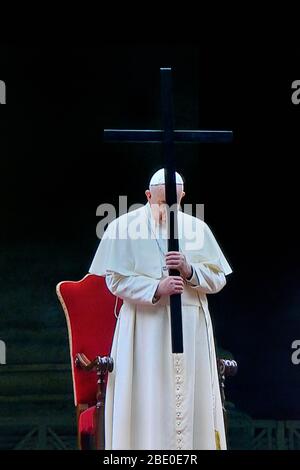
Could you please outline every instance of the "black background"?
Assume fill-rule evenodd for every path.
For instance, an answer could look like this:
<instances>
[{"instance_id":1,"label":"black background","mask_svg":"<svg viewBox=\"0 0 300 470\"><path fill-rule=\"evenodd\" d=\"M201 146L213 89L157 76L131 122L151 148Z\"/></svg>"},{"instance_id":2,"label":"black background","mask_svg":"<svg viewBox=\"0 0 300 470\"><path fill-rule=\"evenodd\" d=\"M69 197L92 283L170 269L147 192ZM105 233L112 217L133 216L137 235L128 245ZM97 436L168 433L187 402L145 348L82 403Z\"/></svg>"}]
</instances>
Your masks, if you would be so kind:
<instances>
[{"instance_id":1,"label":"black background","mask_svg":"<svg viewBox=\"0 0 300 470\"><path fill-rule=\"evenodd\" d=\"M25 278L41 304L39 293L46 292L55 305L55 283L63 279L79 279L87 272L99 241L96 236L96 207L103 202L117 203L119 195L127 195L129 204L144 201L144 191L153 172L162 166L160 148L149 144L116 145L102 143L102 128L160 128L159 66L171 66L173 70L175 122L177 128L233 129L235 142L229 145L177 146L177 168L186 179L186 203L205 203L205 219L215 234L234 271L224 291L209 298L218 343L233 354L240 366L238 375L227 385L228 398L239 408L255 418L299 419L300 367L291 363L291 342L300 337L300 325L298 200L299 184L298 170L300 107L291 103L291 82L299 78L299 54L288 54L286 49L264 44L241 47L237 42L230 45L230 53L225 53L221 43L214 46L204 43L97 43L92 47L50 46L20 47L0 47L0 78L7 84L7 106L1 106L0 146L1 264L1 288L11 290L11 303L21 311L25 293L18 291ZM44 325L60 322L61 312L56 308L57 321L44 312ZM9 299L3 314L8 314Z\"/></svg>"}]
</instances>

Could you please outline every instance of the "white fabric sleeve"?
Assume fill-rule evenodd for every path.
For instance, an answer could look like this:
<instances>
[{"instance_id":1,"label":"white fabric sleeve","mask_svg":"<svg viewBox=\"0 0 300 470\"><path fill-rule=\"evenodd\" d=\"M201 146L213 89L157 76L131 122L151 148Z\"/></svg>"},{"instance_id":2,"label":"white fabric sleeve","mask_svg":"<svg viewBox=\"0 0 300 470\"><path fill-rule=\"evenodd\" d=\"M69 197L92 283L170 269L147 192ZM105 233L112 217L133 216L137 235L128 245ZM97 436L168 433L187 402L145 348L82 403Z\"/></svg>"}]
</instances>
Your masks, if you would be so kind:
<instances>
[{"instance_id":1,"label":"white fabric sleeve","mask_svg":"<svg viewBox=\"0 0 300 470\"><path fill-rule=\"evenodd\" d=\"M192 266L193 270L193 274L191 279L186 283L192 288L198 289L201 292L206 294L215 293L219 292L226 284L226 278L224 273L220 271L216 271L205 265L205 264L200 263L196 265L194 263Z\"/></svg>"},{"instance_id":2,"label":"white fabric sleeve","mask_svg":"<svg viewBox=\"0 0 300 470\"><path fill-rule=\"evenodd\" d=\"M135 304L146 305L154 305L153 298L156 290L160 281L149 277L140 275L132 276L124 276L118 273L108 271L106 275L106 283L109 290L116 296L122 299Z\"/></svg>"},{"instance_id":3,"label":"white fabric sleeve","mask_svg":"<svg viewBox=\"0 0 300 470\"><path fill-rule=\"evenodd\" d=\"M199 285L199 281L193 265L191 265L192 271L192 275L190 279L186 280L187 284L190 285L195 286Z\"/></svg>"}]
</instances>

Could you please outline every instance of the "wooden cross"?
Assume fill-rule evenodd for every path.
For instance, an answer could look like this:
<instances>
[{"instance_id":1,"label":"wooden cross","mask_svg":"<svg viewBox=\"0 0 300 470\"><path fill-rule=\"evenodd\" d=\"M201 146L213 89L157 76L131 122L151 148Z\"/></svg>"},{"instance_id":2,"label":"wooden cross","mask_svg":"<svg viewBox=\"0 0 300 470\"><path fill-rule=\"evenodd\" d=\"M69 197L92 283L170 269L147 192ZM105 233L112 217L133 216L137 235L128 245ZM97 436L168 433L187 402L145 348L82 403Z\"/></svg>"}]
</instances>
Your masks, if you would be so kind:
<instances>
[{"instance_id":1,"label":"wooden cross","mask_svg":"<svg viewBox=\"0 0 300 470\"><path fill-rule=\"evenodd\" d=\"M161 109L162 125L160 130L152 130L104 129L104 141L109 142L141 142L162 143L163 147L165 176L165 181L166 203L169 208L173 207L177 202L175 166L175 158L174 143L179 142L192 143L196 142L203 143L227 143L231 141L233 136L232 131L194 130L174 130L173 125L172 77L171 76L171 68L161 68ZM172 347L172 353L183 353L182 313L181 304L181 294L172 294L170 298ZM168 251L179 251L179 245L177 235L177 212L173 210L169 212L168 243ZM175 270L170 270L168 275L179 275L179 272Z\"/></svg>"}]
</instances>

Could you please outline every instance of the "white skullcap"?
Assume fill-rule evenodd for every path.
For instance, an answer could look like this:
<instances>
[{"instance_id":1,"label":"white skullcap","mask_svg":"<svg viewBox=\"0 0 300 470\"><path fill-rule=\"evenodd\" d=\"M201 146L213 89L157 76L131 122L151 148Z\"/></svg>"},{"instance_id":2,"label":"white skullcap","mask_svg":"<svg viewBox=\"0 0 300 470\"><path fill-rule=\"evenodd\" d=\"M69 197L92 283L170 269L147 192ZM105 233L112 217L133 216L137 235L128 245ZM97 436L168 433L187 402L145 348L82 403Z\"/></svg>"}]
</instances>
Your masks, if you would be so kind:
<instances>
[{"instance_id":1,"label":"white skullcap","mask_svg":"<svg viewBox=\"0 0 300 470\"><path fill-rule=\"evenodd\" d=\"M165 183L165 171L163 168L154 173L150 181L149 186L160 185L164 185ZM184 183L182 178L176 171L176 184L180 184L183 185Z\"/></svg>"}]
</instances>

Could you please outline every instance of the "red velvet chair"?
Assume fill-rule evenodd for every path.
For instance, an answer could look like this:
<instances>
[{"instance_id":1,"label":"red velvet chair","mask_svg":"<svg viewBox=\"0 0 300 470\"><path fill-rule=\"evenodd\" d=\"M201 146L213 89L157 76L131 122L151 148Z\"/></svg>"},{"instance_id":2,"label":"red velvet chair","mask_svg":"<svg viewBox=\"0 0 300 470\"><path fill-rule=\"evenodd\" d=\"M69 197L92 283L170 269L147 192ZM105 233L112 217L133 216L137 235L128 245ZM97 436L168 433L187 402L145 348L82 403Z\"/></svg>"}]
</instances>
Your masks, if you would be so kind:
<instances>
[{"instance_id":1,"label":"red velvet chair","mask_svg":"<svg viewBox=\"0 0 300 470\"><path fill-rule=\"evenodd\" d=\"M108 372L112 371L113 365L112 360L109 356L118 312L122 302L111 294L106 285L104 277L88 274L81 280L77 282L69 281L60 282L55 288L66 317L69 339L70 353L73 383L74 399L77 413L78 444L80 449L105 449L104 434L104 409L106 380Z\"/></svg>"}]
</instances>

